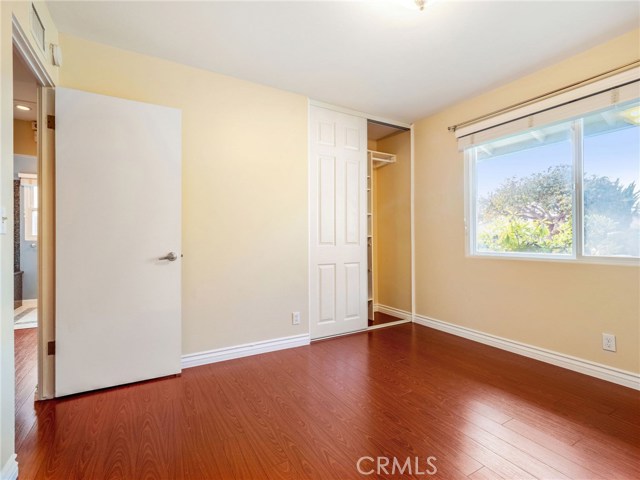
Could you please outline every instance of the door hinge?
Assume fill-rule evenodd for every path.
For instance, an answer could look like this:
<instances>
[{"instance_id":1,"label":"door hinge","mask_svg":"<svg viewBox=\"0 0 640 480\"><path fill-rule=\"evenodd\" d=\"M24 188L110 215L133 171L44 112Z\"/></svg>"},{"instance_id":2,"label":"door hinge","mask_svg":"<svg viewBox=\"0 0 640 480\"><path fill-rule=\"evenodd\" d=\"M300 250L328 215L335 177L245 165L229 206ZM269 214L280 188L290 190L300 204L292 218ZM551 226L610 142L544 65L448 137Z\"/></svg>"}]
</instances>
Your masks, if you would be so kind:
<instances>
[{"instance_id":1,"label":"door hinge","mask_svg":"<svg viewBox=\"0 0 640 480\"><path fill-rule=\"evenodd\" d=\"M55 355L55 341L49 341L47 345L47 354L50 355Z\"/></svg>"},{"instance_id":2,"label":"door hinge","mask_svg":"<svg viewBox=\"0 0 640 480\"><path fill-rule=\"evenodd\" d=\"M50 129L54 129L55 131L55 116L53 115L47 115L47 128Z\"/></svg>"}]
</instances>

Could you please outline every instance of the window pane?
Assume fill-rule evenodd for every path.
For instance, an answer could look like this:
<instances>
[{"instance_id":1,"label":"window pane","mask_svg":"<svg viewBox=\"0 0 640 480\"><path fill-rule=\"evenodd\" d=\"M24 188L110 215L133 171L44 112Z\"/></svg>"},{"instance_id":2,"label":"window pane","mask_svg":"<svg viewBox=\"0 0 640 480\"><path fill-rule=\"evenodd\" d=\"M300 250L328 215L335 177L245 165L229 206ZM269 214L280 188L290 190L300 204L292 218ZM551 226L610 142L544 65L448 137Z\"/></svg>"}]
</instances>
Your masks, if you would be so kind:
<instances>
[{"instance_id":1,"label":"window pane","mask_svg":"<svg viewBox=\"0 0 640 480\"><path fill-rule=\"evenodd\" d=\"M38 235L38 212L39 211L35 210L31 212L31 235L35 237L36 236Z\"/></svg>"},{"instance_id":2,"label":"window pane","mask_svg":"<svg viewBox=\"0 0 640 480\"><path fill-rule=\"evenodd\" d=\"M636 103L588 116L584 120L584 184L584 232L585 242L583 255L592 256L640 256L640 104Z\"/></svg>"},{"instance_id":3,"label":"window pane","mask_svg":"<svg viewBox=\"0 0 640 480\"><path fill-rule=\"evenodd\" d=\"M476 251L500 253L515 252L537 254L571 255L573 251L573 232L572 228L573 198L571 124L565 123L503 139L475 148L476 226Z\"/></svg>"}]
</instances>

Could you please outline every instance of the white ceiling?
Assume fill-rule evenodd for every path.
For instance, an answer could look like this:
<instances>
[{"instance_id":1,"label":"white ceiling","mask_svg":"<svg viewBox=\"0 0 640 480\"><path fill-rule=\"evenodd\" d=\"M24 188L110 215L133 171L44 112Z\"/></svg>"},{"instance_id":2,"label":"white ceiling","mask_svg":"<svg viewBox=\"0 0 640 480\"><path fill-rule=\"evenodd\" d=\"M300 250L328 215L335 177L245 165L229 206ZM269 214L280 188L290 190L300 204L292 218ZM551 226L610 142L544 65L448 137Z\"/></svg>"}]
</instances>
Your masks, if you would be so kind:
<instances>
[{"instance_id":1,"label":"white ceiling","mask_svg":"<svg viewBox=\"0 0 640 480\"><path fill-rule=\"evenodd\" d=\"M49 2L48 6L60 31L110 45L159 57L306 95L312 98L401 122L411 122L458 101L503 84L631 30L640 24L640 1L465 1L439 0L422 12L410 8L413 0L364 1L262 2Z\"/></svg>"}]
</instances>

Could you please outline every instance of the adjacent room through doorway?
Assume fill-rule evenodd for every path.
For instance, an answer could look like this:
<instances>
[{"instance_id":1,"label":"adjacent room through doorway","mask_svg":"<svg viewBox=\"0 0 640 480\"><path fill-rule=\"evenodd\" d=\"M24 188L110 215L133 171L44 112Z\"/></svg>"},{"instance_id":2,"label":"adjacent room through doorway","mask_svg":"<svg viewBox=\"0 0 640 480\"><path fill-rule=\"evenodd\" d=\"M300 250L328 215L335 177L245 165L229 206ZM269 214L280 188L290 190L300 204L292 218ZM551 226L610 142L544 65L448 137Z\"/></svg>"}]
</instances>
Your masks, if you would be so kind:
<instances>
[{"instance_id":1,"label":"adjacent room through doorway","mask_svg":"<svg viewBox=\"0 0 640 480\"><path fill-rule=\"evenodd\" d=\"M14 175L13 179L14 195L14 318L15 329L37 328L38 278L38 204L37 117L37 81L15 50L13 57L14 69L13 73L14 95Z\"/></svg>"},{"instance_id":2,"label":"adjacent room through doorway","mask_svg":"<svg viewBox=\"0 0 640 480\"><path fill-rule=\"evenodd\" d=\"M36 79L15 49L13 54L14 130L13 196L14 200L14 316L16 384L16 418L30 418L33 411L38 378L37 364L38 320L38 215L39 209L37 123L38 102L37 97L38 84Z\"/></svg>"}]
</instances>

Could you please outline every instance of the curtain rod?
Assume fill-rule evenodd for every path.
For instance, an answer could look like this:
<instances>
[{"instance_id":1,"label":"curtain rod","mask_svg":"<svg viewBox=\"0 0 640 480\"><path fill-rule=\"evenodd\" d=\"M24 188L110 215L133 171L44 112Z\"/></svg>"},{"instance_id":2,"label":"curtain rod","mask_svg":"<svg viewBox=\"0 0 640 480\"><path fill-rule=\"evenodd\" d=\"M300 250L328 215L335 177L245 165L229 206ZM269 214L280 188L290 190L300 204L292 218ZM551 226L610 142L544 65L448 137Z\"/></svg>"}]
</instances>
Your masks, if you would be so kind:
<instances>
[{"instance_id":1,"label":"curtain rod","mask_svg":"<svg viewBox=\"0 0 640 480\"><path fill-rule=\"evenodd\" d=\"M640 66L640 60L636 60L632 62L613 69L608 71L571 84L545 93L521 102L509 106L501 109L448 127L449 132L455 132L458 128L467 126L483 120L490 119L501 114L509 112L546 98L555 96L561 93L572 90L580 86L586 85L621 72Z\"/></svg>"}]
</instances>

